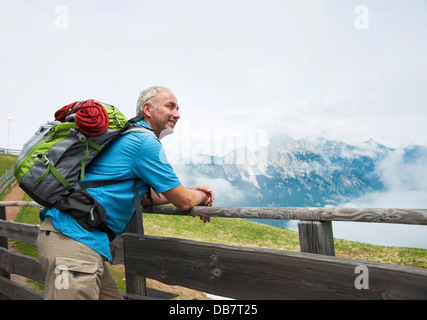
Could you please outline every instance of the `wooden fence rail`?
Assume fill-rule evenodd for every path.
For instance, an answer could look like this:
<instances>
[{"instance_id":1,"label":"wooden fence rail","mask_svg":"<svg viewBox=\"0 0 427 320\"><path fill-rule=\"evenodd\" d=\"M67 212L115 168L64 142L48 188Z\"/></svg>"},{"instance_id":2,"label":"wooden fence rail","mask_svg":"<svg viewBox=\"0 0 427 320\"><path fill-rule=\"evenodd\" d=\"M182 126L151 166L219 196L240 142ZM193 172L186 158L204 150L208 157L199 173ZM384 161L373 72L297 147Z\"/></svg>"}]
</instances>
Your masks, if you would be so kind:
<instances>
[{"instance_id":1,"label":"wooden fence rail","mask_svg":"<svg viewBox=\"0 0 427 320\"><path fill-rule=\"evenodd\" d=\"M386 208L356 208L326 207L298 207L294 208L290 207L206 207L200 206L186 212L182 212L173 206L154 206L152 210L146 209L145 212L150 212L162 214L198 216L240 218L267 219L300 220L321 221L341 221L364 222L373 222L403 224L427 225L427 209L408 209Z\"/></svg>"},{"instance_id":2,"label":"wooden fence rail","mask_svg":"<svg viewBox=\"0 0 427 320\"><path fill-rule=\"evenodd\" d=\"M143 212L173 215L217 217L259 219L305 220L314 221L338 221L371 222L404 224L427 225L427 209L410 209L388 208L352 208L330 207L231 207L209 207L199 206L187 211L181 211L173 206L153 206L153 209L145 208ZM25 206L40 207L39 204L33 201L0 201L0 207L7 206Z\"/></svg>"},{"instance_id":3,"label":"wooden fence rail","mask_svg":"<svg viewBox=\"0 0 427 320\"><path fill-rule=\"evenodd\" d=\"M146 240L139 240L135 234L127 233L117 238L110 246L115 264L124 264L127 281L127 291L124 295L129 299L145 298L138 294L146 294L144 277L157 280L170 285L178 285L213 294L239 299L427 299L427 270L418 268L334 257L332 221L357 221L427 225L427 209L359 209L337 208L274 208L196 207L189 211L182 212L172 206L155 206L150 212L163 214L220 217L300 220L299 227L301 252L240 247L161 237L146 236ZM30 243L36 244L38 231L38 226L0 220L0 247L0 270L0 293L10 299L42 299L41 295L26 287L15 283L8 278L8 274L18 274L42 283L43 279L38 259L7 251L7 237ZM5 206L40 206L33 202L10 202L2 201L0 205L0 219ZM365 280L363 287L357 286L358 276ZM155 298L146 295L145 299Z\"/></svg>"}]
</instances>

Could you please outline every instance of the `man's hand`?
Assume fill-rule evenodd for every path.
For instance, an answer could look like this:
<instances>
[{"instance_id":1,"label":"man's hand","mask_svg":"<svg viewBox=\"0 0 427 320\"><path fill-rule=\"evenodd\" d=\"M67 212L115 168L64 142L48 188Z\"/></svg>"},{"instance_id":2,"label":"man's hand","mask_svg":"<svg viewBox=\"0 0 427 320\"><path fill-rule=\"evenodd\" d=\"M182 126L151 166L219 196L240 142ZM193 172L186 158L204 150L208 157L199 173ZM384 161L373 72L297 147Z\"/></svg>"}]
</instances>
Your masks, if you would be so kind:
<instances>
[{"instance_id":1,"label":"man's hand","mask_svg":"<svg viewBox=\"0 0 427 320\"><path fill-rule=\"evenodd\" d=\"M206 186L195 186L191 187L186 187L189 189L198 190L203 192L207 195L207 199L205 203L200 205L208 206L212 206L214 201L215 195L213 191L210 187Z\"/></svg>"},{"instance_id":2,"label":"man's hand","mask_svg":"<svg viewBox=\"0 0 427 320\"><path fill-rule=\"evenodd\" d=\"M207 199L205 203L202 205L212 207L215 196L215 195L213 191L210 187L206 186L194 186L192 187L186 187L189 189L198 190L203 192L207 195ZM204 223L209 222L211 221L211 217L206 217L200 216L200 218Z\"/></svg>"}]
</instances>

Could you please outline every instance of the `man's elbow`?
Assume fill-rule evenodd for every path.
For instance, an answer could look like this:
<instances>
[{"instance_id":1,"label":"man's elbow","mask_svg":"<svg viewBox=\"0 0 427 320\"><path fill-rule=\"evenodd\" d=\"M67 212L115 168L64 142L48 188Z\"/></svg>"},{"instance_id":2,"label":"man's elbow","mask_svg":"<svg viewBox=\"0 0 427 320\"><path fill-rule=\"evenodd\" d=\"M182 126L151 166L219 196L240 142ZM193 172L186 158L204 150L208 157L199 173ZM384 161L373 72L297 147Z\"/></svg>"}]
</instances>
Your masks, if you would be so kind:
<instances>
[{"instance_id":1,"label":"man's elbow","mask_svg":"<svg viewBox=\"0 0 427 320\"><path fill-rule=\"evenodd\" d=\"M189 199L185 199L174 205L181 211L186 211L190 210L195 206L192 200L193 199L187 198Z\"/></svg>"},{"instance_id":2,"label":"man's elbow","mask_svg":"<svg viewBox=\"0 0 427 320\"><path fill-rule=\"evenodd\" d=\"M184 204L174 205L181 211L186 211L190 210L195 206L190 203L186 203Z\"/></svg>"}]
</instances>

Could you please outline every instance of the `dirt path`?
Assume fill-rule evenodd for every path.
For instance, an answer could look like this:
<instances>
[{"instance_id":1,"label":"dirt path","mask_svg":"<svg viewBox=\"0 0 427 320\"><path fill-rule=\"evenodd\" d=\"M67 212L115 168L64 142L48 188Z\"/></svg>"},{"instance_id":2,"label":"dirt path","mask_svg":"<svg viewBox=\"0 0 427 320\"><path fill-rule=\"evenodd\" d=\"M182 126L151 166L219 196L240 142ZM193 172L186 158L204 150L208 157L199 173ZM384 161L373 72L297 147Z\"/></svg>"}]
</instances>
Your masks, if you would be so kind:
<instances>
[{"instance_id":1,"label":"dirt path","mask_svg":"<svg viewBox=\"0 0 427 320\"><path fill-rule=\"evenodd\" d=\"M12 188L9 194L5 197L4 201L21 201L24 195L24 191L20 188L18 184L15 184ZM9 221L14 221L18 212L20 211L21 207L17 206L13 206L15 207L6 207L6 220ZM12 281L24 285L26 285L26 278L15 274L11 274L10 276ZM17 251L12 248L14 247L9 247L9 251L15 252Z\"/></svg>"},{"instance_id":2,"label":"dirt path","mask_svg":"<svg viewBox=\"0 0 427 320\"><path fill-rule=\"evenodd\" d=\"M10 192L3 201L21 201L24 195L24 191L20 188L18 184L15 184L12 188ZM18 212L20 211L21 207L16 206L14 207L6 207L6 220L9 221L14 221Z\"/></svg>"}]
</instances>

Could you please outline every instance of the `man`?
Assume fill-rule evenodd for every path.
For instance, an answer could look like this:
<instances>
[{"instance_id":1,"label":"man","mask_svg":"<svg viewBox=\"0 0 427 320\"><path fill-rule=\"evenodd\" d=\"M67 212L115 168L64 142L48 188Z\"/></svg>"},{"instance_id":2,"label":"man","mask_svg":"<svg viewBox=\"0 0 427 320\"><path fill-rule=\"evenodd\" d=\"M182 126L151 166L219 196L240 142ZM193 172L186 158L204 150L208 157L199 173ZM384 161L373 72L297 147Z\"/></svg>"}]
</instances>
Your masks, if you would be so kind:
<instances>
[{"instance_id":1,"label":"man","mask_svg":"<svg viewBox=\"0 0 427 320\"><path fill-rule=\"evenodd\" d=\"M90 164L86 171L86 181L125 180L116 184L86 189L106 210L107 216L105 222L114 233L119 234L125 232L135 210L134 195L134 179L138 179L137 187L140 196L145 195L150 185L158 195L152 197L154 204L172 203L181 210L188 210L198 205L211 206L214 199L214 192L206 186L188 187L183 186L168 163L159 139L165 131L172 132L180 117L177 99L169 89L157 86L144 90L139 97L137 105L137 115L145 115L139 124L153 130L154 134L147 132L130 132L119 139ZM45 277L45 299L123 299L105 263L106 259L112 260L109 247L109 242L107 234L98 230L88 231L82 228L70 215L55 208L47 208L40 213L41 223L38 241L39 258ZM148 199L144 198L141 205L146 205L150 203Z\"/></svg>"}]
</instances>

